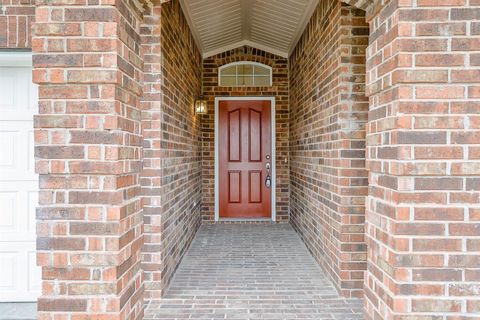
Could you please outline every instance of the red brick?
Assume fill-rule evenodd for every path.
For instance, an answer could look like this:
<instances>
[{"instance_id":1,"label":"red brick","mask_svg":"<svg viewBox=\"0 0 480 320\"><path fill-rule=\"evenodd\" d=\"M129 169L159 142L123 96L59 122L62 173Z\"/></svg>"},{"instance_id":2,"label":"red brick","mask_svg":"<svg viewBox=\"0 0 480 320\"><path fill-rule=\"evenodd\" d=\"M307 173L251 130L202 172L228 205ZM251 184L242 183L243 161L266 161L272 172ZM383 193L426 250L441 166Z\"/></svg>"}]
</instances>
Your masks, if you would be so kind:
<instances>
[{"instance_id":1,"label":"red brick","mask_svg":"<svg viewBox=\"0 0 480 320\"><path fill-rule=\"evenodd\" d=\"M416 97L419 99L461 99L465 97L465 88L461 87L454 87L448 86L450 87L431 86L425 87L427 86L418 86L416 89Z\"/></svg>"},{"instance_id":2,"label":"red brick","mask_svg":"<svg viewBox=\"0 0 480 320\"><path fill-rule=\"evenodd\" d=\"M465 66L465 59L463 54L419 54L415 56L415 65L418 66L430 67L455 66Z\"/></svg>"}]
</instances>

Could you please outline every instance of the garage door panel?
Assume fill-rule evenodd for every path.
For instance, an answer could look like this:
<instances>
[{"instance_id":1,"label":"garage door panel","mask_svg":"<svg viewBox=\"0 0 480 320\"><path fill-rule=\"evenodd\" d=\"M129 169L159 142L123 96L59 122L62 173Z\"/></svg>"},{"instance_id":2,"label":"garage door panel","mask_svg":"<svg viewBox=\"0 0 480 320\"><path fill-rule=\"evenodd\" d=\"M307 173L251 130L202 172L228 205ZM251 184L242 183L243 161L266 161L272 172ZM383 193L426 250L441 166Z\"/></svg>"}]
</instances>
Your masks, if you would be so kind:
<instances>
[{"instance_id":1,"label":"garage door panel","mask_svg":"<svg viewBox=\"0 0 480 320\"><path fill-rule=\"evenodd\" d=\"M19 199L19 192L13 191L4 191L0 193L0 208L2 208L2 213L0 216L0 232L4 233L5 232L15 232L17 225L15 214L19 209L17 205L19 202L18 197Z\"/></svg>"},{"instance_id":2,"label":"garage door panel","mask_svg":"<svg viewBox=\"0 0 480 320\"><path fill-rule=\"evenodd\" d=\"M2 89L2 98L0 101L0 109L2 113L2 119L12 120L16 121L21 120L31 120L31 117L36 108L37 94L31 90L36 90L36 86L32 84L31 72L31 68L24 68L0 67L0 85Z\"/></svg>"},{"instance_id":3,"label":"garage door panel","mask_svg":"<svg viewBox=\"0 0 480 320\"><path fill-rule=\"evenodd\" d=\"M27 160L27 166L26 171L29 176L35 178L32 180L36 180L37 176L35 172L35 159L34 152L35 148L34 143L34 131L32 127L33 123L31 121L30 123L29 130L27 133L27 142L28 146L26 151L27 153L27 157L26 162Z\"/></svg>"},{"instance_id":4,"label":"garage door panel","mask_svg":"<svg viewBox=\"0 0 480 320\"><path fill-rule=\"evenodd\" d=\"M34 171L34 140L33 117L37 109L38 93L37 86L32 83L31 56L21 53L16 54L12 53L0 53L0 203L0 301L35 301L40 293L41 279L41 268L36 266L35 221L35 211L38 201L38 178Z\"/></svg>"},{"instance_id":5,"label":"garage door panel","mask_svg":"<svg viewBox=\"0 0 480 320\"><path fill-rule=\"evenodd\" d=\"M36 228L36 209L38 202L39 197L38 196L38 191L39 190L31 188L33 189L27 192L27 194L28 202L27 200L28 205L27 212L28 210L27 216L28 214L27 223L27 231L31 237L32 235L35 242ZM33 182L36 187L37 181Z\"/></svg>"},{"instance_id":6,"label":"garage door panel","mask_svg":"<svg viewBox=\"0 0 480 320\"><path fill-rule=\"evenodd\" d=\"M15 75L5 68L0 68L0 86L3 92L2 96L2 100L0 100L0 108L3 112L16 110L16 104L17 100L15 97Z\"/></svg>"},{"instance_id":7,"label":"garage door panel","mask_svg":"<svg viewBox=\"0 0 480 320\"><path fill-rule=\"evenodd\" d=\"M27 253L28 255L29 276L27 285L29 291L38 292L42 291L41 290L41 267L36 266L36 253L35 248Z\"/></svg>"},{"instance_id":8,"label":"garage door panel","mask_svg":"<svg viewBox=\"0 0 480 320\"><path fill-rule=\"evenodd\" d=\"M28 241L35 241L35 228L36 222L35 211L38 201L38 194L37 181L12 181L10 182L0 182L0 208L2 208L2 213L0 216L0 241L8 241L12 243Z\"/></svg>"},{"instance_id":9,"label":"garage door panel","mask_svg":"<svg viewBox=\"0 0 480 320\"><path fill-rule=\"evenodd\" d=\"M0 152L0 168L5 171L9 170L13 171L17 168L15 162L15 158L17 157L15 145L17 144L21 134L19 130L13 130L6 128L8 126L4 124L0 130L0 144L2 147L2 152Z\"/></svg>"},{"instance_id":10,"label":"garage door panel","mask_svg":"<svg viewBox=\"0 0 480 320\"><path fill-rule=\"evenodd\" d=\"M5 291L15 291L15 267L18 263L17 262L17 258L18 254L16 252L6 251L0 251L0 274L2 275L0 278L0 290Z\"/></svg>"},{"instance_id":11,"label":"garage door panel","mask_svg":"<svg viewBox=\"0 0 480 320\"><path fill-rule=\"evenodd\" d=\"M35 249L33 244L24 242L16 245L16 251L12 250L9 243L0 242L0 301L32 301L40 294L41 288L41 268L36 266Z\"/></svg>"},{"instance_id":12,"label":"garage door panel","mask_svg":"<svg viewBox=\"0 0 480 320\"><path fill-rule=\"evenodd\" d=\"M25 180L36 180L34 164L34 140L33 136L32 121L6 121L0 120L0 146L2 151L0 154L0 178L2 181Z\"/></svg>"}]
</instances>

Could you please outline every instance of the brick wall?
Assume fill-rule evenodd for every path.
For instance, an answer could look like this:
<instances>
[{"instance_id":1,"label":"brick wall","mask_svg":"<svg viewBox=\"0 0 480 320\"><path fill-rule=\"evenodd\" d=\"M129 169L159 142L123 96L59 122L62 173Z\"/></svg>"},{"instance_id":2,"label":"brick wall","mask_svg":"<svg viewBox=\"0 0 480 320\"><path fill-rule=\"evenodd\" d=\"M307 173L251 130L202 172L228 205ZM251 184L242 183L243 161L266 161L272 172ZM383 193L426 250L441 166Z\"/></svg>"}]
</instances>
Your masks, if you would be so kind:
<instances>
[{"instance_id":1,"label":"brick wall","mask_svg":"<svg viewBox=\"0 0 480 320\"><path fill-rule=\"evenodd\" d=\"M367 319L476 319L480 313L480 194L479 173L480 85L480 0L428 0L406 1L392 0L370 21L371 29L367 68L370 105L367 146L368 167L370 171L370 189L367 208L368 269L365 292L366 297Z\"/></svg>"},{"instance_id":2,"label":"brick wall","mask_svg":"<svg viewBox=\"0 0 480 320\"><path fill-rule=\"evenodd\" d=\"M162 295L182 257L201 223L200 209L201 203L201 173L200 118L194 114L194 101L200 95L201 81L201 57L191 33L178 1L170 1L148 14L145 32L153 35L144 41L144 46L150 44L145 56L146 65L145 82L145 99L149 101L144 106L147 111L144 115L144 173L142 179L144 202L145 232L146 238L143 255L147 295L148 299L158 299ZM160 17L151 16L160 13Z\"/></svg>"},{"instance_id":3,"label":"brick wall","mask_svg":"<svg viewBox=\"0 0 480 320\"><path fill-rule=\"evenodd\" d=\"M290 168L291 190L291 217L292 223L322 268L328 272L338 290L345 296L361 296L364 271L366 267L366 247L364 241L364 229L365 197L367 193L367 173L365 169L365 124L367 120L368 101L365 96L365 52L368 40L368 30L363 11L332 0L322 0L319 4L298 44L290 58L290 141L291 163Z\"/></svg>"},{"instance_id":4,"label":"brick wall","mask_svg":"<svg viewBox=\"0 0 480 320\"><path fill-rule=\"evenodd\" d=\"M89 319L141 319L143 312L143 281L140 266L140 251L143 241L142 231L143 227L139 178L142 165L139 98L142 90L141 81L142 60L139 49L139 28L140 14L135 7L124 2L87 7L80 2L62 1L37 0L36 16L32 41L34 70L33 77L39 88L39 115L35 119L35 144L36 170L39 174L40 183L39 206L37 210L37 262L42 268L42 294L38 301L39 319Z\"/></svg>"},{"instance_id":5,"label":"brick wall","mask_svg":"<svg viewBox=\"0 0 480 320\"><path fill-rule=\"evenodd\" d=\"M203 62L203 92L208 102L208 114L202 116L201 126L202 138L202 220L210 222L214 220L214 129L214 98L222 96L275 96L276 119L276 124L276 220L286 222L289 218L289 184L288 159L289 155L288 132L289 111L288 100L288 63L287 59L256 49L245 46L206 58ZM235 61L250 61L262 63L272 67L273 78L271 87L218 87L218 67Z\"/></svg>"},{"instance_id":6,"label":"brick wall","mask_svg":"<svg viewBox=\"0 0 480 320\"><path fill-rule=\"evenodd\" d=\"M34 20L35 12L34 0L2 0L0 3L0 48L15 48L26 49L31 48L31 27Z\"/></svg>"}]
</instances>

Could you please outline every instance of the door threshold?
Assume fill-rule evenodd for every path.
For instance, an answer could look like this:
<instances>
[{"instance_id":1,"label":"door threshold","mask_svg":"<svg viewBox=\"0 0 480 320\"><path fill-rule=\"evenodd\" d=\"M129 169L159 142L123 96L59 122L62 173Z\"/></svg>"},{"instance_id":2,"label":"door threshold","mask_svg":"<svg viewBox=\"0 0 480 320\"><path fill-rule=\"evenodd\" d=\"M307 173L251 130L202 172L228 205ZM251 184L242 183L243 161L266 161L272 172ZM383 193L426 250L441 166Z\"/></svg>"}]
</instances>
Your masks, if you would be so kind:
<instances>
[{"instance_id":1,"label":"door threshold","mask_svg":"<svg viewBox=\"0 0 480 320\"><path fill-rule=\"evenodd\" d=\"M218 218L220 219L216 222L229 222L244 223L263 222L263 223L268 222L275 222L270 218Z\"/></svg>"}]
</instances>

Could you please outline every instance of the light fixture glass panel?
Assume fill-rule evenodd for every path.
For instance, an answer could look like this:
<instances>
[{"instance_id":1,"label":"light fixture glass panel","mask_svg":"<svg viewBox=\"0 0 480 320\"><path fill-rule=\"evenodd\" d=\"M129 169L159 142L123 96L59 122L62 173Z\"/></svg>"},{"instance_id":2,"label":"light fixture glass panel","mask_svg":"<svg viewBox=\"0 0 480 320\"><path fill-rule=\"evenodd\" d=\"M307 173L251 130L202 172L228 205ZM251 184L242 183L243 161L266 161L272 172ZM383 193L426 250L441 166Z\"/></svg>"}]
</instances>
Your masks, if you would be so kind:
<instances>
[{"instance_id":1,"label":"light fixture glass panel","mask_svg":"<svg viewBox=\"0 0 480 320\"><path fill-rule=\"evenodd\" d=\"M254 82L255 80L255 85L260 86L270 86L270 77L268 76L256 76Z\"/></svg>"},{"instance_id":2,"label":"light fixture glass panel","mask_svg":"<svg viewBox=\"0 0 480 320\"><path fill-rule=\"evenodd\" d=\"M199 97L195 102L195 113L198 114L207 114L208 112L207 106L207 102L203 97Z\"/></svg>"}]
</instances>

